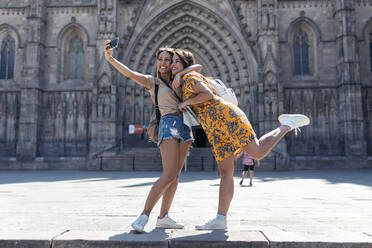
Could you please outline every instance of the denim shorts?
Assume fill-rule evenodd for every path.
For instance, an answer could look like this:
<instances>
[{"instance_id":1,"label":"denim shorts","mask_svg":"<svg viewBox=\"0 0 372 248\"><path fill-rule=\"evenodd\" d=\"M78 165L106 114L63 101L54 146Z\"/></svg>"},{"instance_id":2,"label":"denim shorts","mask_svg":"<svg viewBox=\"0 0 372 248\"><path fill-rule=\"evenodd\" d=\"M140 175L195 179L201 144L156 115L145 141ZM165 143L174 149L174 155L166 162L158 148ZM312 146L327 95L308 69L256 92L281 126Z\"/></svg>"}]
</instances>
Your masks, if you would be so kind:
<instances>
[{"instance_id":1,"label":"denim shorts","mask_svg":"<svg viewBox=\"0 0 372 248\"><path fill-rule=\"evenodd\" d=\"M185 143L183 142L193 141L192 133L189 127L184 124L183 122L183 118L182 116L174 115L164 115L160 120L159 127L158 140L158 144L157 144L159 147L163 139L170 139L175 138L179 139L179 143Z\"/></svg>"}]
</instances>

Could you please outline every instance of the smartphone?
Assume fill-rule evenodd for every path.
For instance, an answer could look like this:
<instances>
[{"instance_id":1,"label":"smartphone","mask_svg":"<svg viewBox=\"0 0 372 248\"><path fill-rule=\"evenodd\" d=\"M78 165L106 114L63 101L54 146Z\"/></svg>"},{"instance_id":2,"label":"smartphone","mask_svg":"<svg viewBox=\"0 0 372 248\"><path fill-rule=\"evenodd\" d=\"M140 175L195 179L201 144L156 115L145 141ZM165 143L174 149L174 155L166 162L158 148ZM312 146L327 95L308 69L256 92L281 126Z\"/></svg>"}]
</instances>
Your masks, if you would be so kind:
<instances>
[{"instance_id":1,"label":"smartphone","mask_svg":"<svg viewBox=\"0 0 372 248\"><path fill-rule=\"evenodd\" d=\"M106 50L113 48L116 48L118 45L119 41L119 37L116 37L112 39L106 48Z\"/></svg>"}]
</instances>

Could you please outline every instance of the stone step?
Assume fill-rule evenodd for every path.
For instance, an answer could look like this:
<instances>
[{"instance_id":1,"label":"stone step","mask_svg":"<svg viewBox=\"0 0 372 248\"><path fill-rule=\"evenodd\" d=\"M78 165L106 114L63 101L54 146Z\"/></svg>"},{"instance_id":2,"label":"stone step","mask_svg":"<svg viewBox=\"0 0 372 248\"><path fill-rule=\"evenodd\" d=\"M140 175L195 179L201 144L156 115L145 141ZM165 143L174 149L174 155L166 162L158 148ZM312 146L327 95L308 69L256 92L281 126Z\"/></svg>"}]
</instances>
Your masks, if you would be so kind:
<instances>
[{"instance_id":1,"label":"stone step","mask_svg":"<svg viewBox=\"0 0 372 248\"><path fill-rule=\"evenodd\" d=\"M135 248L145 247L154 248L170 248L219 247L240 248L244 247L257 248L281 247L292 248L304 248L309 247L326 248L335 247L352 248L357 247L372 248L372 239L367 237L343 238L340 234L335 236L337 240L331 240L325 236L319 237L306 237L297 235L293 233L287 233L283 231L265 232L257 230L215 230L207 231L185 230L155 229L152 231L139 234L132 231L119 233L114 231L79 231L69 230L60 235L51 239L44 239L36 237L29 239L24 239L16 238L0 240L0 247L9 248L25 247L30 248L73 248L84 248L88 247L93 248L112 248L116 247Z\"/></svg>"},{"instance_id":2,"label":"stone step","mask_svg":"<svg viewBox=\"0 0 372 248\"><path fill-rule=\"evenodd\" d=\"M100 162L100 167L102 170L113 171L128 171L132 170L139 171L158 171L162 169L162 162L159 149L157 148L132 148L130 149L126 149L115 155L105 155L99 158ZM210 148L192 148L187 159L187 169L193 171L214 170L217 166Z\"/></svg>"},{"instance_id":3,"label":"stone step","mask_svg":"<svg viewBox=\"0 0 372 248\"><path fill-rule=\"evenodd\" d=\"M160 152L158 148L130 148L124 150L117 154L103 156L99 158L100 162L100 169L110 171L158 171L162 170L162 162ZM218 169L218 166L210 147L204 148L198 148L192 147L186 160L185 165L186 169L190 171L214 171ZM257 170L272 170L276 169L276 162L274 157L267 156L261 163L262 167L256 167ZM243 166L239 158L235 163L235 170L238 171L242 170Z\"/></svg>"}]
</instances>

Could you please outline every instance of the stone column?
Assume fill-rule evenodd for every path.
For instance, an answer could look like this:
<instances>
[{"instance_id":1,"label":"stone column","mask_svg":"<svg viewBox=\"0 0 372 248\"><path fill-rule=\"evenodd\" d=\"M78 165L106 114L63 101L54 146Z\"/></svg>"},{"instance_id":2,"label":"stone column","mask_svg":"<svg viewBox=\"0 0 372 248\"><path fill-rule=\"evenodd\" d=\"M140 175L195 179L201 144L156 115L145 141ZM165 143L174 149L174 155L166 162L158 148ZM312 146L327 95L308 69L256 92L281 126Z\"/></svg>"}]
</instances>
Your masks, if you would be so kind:
<instances>
[{"instance_id":1,"label":"stone column","mask_svg":"<svg viewBox=\"0 0 372 248\"><path fill-rule=\"evenodd\" d=\"M362 102L361 85L359 66L359 58L357 52L357 40L355 26L356 26L355 15L355 4L353 0L334 0L334 17L337 24L337 30L336 42L338 51L337 70L337 80L340 85L339 90L339 110L342 115L340 118L342 122L343 132L339 135L345 135L344 141L345 151L345 155L349 157L365 157L367 153L366 141L364 135L364 128Z\"/></svg>"},{"instance_id":2,"label":"stone column","mask_svg":"<svg viewBox=\"0 0 372 248\"><path fill-rule=\"evenodd\" d=\"M98 31L96 47L97 45L97 73L95 77L95 83L92 96L92 113L91 130L90 153L92 156L106 148L115 147L118 139L117 134L117 106L118 102L117 87L114 80L116 73L105 59L102 50L104 40L111 39L116 36L116 7L117 1L111 0L100 0L98 3Z\"/></svg>"},{"instance_id":3,"label":"stone column","mask_svg":"<svg viewBox=\"0 0 372 248\"><path fill-rule=\"evenodd\" d=\"M39 130L40 120L40 115L42 100L42 85L44 61L43 62L45 44L46 14L47 16L46 8L47 0L29 0L29 13L27 19L27 40L25 46L25 56L23 76L21 87L19 129L19 137L17 147L17 159L23 161L33 161L37 154L38 135L41 130Z\"/></svg>"},{"instance_id":4,"label":"stone column","mask_svg":"<svg viewBox=\"0 0 372 248\"><path fill-rule=\"evenodd\" d=\"M279 82L279 58L278 60L279 48L278 28L277 19L277 0L258 0L257 16L258 18L258 35L257 54L259 70L258 96L259 116L259 135L261 136L270 131L278 127L278 115L283 112L283 89ZM287 152L285 139L283 139L273 150L269 157L273 158L274 167L275 166L283 168L287 162Z\"/></svg>"}]
</instances>

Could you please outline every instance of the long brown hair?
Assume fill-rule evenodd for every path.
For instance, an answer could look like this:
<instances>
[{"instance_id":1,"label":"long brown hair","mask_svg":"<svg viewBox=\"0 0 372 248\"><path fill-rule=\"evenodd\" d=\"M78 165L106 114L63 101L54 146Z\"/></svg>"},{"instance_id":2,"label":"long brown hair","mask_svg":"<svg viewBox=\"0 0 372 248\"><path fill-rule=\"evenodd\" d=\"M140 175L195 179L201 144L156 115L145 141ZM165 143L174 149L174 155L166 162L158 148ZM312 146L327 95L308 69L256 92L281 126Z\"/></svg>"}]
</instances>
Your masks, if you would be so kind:
<instances>
[{"instance_id":1,"label":"long brown hair","mask_svg":"<svg viewBox=\"0 0 372 248\"><path fill-rule=\"evenodd\" d=\"M176 48L178 49L174 49L174 54L178 55L184 67L185 68L186 68L194 64L195 63L195 59L193 53L185 49L180 49ZM189 74L193 74L196 75L202 79L202 80L213 93L216 94L216 91L211 82L211 79L202 75L202 74L195 72L193 72Z\"/></svg>"},{"instance_id":2,"label":"long brown hair","mask_svg":"<svg viewBox=\"0 0 372 248\"><path fill-rule=\"evenodd\" d=\"M155 55L157 60L159 57L160 53L165 52L169 53L171 56L171 61L174 54L174 51L175 49L168 47L160 47L157 51ZM155 77L160 78L160 73L157 68L156 75L157 76ZM170 73L170 78L172 82L173 77L171 71Z\"/></svg>"}]
</instances>

